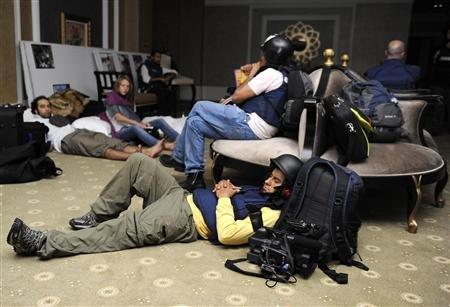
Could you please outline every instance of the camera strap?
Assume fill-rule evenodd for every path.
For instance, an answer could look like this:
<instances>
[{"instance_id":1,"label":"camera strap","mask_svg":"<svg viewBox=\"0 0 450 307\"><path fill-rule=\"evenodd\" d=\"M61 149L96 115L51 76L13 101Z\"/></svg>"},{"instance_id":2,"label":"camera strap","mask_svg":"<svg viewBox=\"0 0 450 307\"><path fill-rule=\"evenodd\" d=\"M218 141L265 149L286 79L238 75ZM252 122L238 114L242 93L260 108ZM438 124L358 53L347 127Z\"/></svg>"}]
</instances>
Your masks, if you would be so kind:
<instances>
[{"instance_id":1,"label":"camera strap","mask_svg":"<svg viewBox=\"0 0 450 307\"><path fill-rule=\"evenodd\" d=\"M239 258L233 260L227 259L225 263L225 267L231 270L245 275L263 278L266 278L266 276L261 273L254 272L250 271L246 271L238 267L236 264L237 263L243 262L247 260L247 258Z\"/></svg>"},{"instance_id":2,"label":"camera strap","mask_svg":"<svg viewBox=\"0 0 450 307\"><path fill-rule=\"evenodd\" d=\"M281 275L274 272L272 273L274 274L265 274L249 271L244 270L238 267L236 264L237 263L243 262L247 260L247 258L240 258L232 260L228 259L227 259L225 263L225 267L235 272L237 272L245 275L257 277L266 279L266 284L269 287L274 287L276 284L276 282L295 283L297 281L294 276L290 274L285 274ZM267 282L270 280L275 281L275 284L271 285L270 286ZM294 281L290 281L291 277L294 277Z\"/></svg>"}]
</instances>

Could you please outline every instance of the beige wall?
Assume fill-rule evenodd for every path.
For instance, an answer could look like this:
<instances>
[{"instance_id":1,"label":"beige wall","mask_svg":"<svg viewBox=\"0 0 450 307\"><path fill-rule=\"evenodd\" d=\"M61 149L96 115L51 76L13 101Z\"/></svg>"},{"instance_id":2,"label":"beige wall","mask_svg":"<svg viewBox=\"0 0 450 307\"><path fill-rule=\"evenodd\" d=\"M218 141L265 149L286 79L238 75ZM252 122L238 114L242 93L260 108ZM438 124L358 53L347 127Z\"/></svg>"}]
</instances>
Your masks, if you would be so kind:
<instances>
[{"instance_id":1,"label":"beige wall","mask_svg":"<svg viewBox=\"0 0 450 307\"><path fill-rule=\"evenodd\" d=\"M145 52L149 53L151 51L152 37L152 1L144 0L120 0L119 5L119 50L135 52Z\"/></svg>"},{"instance_id":2,"label":"beige wall","mask_svg":"<svg viewBox=\"0 0 450 307\"><path fill-rule=\"evenodd\" d=\"M31 41L32 39L32 27L31 6L31 0L22 0L20 1L21 21L21 40L26 40Z\"/></svg>"},{"instance_id":3,"label":"beige wall","mask_svg":"<svg viewBox=\"0 0 450 307\"><path fill-rule=\"evenodd\" d=\"M0 49L0 104L10 103L14 103L17 101L16 88L16 63L15 48L14 25L14 15L13 0L2 0L0 3L0 41L2 46Z\"/></svg>"},{"instance_id":4,"label":"beige wall","mask_svg":"<svg viewBox=\"0 0 450 307\"><path fill-rule=\"evenodd\" d=\"M121 0L119 3L119 50L126 51L135 51L135 52L139 50L139 0Z\"/></svg>"}]
</instances>

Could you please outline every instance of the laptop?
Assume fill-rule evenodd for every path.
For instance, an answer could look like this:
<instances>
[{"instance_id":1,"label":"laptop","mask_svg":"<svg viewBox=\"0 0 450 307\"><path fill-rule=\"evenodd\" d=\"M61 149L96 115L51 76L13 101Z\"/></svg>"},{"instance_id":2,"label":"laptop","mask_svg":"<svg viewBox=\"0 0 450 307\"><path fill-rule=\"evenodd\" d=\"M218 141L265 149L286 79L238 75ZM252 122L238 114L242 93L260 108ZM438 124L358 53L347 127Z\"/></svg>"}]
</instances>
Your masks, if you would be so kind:
<instances>
[{"instance_id":1,"label":"laptop","mask_svg":"<svg viewBox=\"0 0 450 307\"><path fill-rule=\"evenodd\" d=\"M59 93L63 92L68 89L70 88L70 84L53 84L53 92L55 93Z\"/></svg>"}]
</instances>

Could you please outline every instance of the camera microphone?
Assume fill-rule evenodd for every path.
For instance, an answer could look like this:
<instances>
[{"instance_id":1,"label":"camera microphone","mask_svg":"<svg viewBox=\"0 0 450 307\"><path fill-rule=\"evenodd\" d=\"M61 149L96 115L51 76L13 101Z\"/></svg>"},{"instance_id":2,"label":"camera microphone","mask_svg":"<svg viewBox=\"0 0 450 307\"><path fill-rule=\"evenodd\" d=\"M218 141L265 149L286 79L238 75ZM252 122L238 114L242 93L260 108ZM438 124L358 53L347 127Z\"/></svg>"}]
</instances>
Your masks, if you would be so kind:
<instances>
[{"instance_id":1,"label":"camera microphone","mask_svg":"<svg viewBox=\"0 0 450 307\"><path fill-rule=\"evenodd\" d=\"M253 230L255 232L262 227L263 227L262 213L260 209L256 206L252 204L247 204L246 207L249 212L249 215Z\"/></svg>"}]
</instances>

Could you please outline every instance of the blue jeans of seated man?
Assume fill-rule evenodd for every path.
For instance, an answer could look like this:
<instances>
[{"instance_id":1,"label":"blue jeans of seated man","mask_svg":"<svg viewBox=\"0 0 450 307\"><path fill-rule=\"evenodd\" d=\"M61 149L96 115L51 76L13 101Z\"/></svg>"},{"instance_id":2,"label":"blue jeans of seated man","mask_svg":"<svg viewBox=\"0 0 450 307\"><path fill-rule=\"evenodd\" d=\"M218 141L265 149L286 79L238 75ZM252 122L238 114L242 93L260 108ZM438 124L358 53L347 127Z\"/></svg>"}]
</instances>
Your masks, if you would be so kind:
<instances>
[{"instance_id":1,"label":"blue jeans of seated man","mask_svg":"<svg viewBox=\"0 0 450 307\"><path fill-rule=\"evenodd\" d=\"M126 141L130 141L137 138L144 144L148 146L152 146L156 144L158 140L147 132L146 130L137 125L132 126L124 127L118 132L119 138ZM156 128L162 130L167 140L171 142L175 141L178 136L177 132L167 124L167 122L162 119L158 119L151 121L151 125Z\"/></svg>"},{"instance_id":2,"label":"blue jeans of seated man","mask_svg":"<svg viewBox=\"0 0 450 307\"><path fill-rule=\"evenodd\" d=\"M204 171L204 148L205 138L218 139L253 140L258 139L248 125L248 114L238 107L233 105L224 105L209 101L198 101L190 112L187 118L183 129L176 142L172 157L177 161L185 164L185 170L186 174Z\"/></svg>"}]
</instances>

